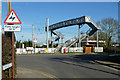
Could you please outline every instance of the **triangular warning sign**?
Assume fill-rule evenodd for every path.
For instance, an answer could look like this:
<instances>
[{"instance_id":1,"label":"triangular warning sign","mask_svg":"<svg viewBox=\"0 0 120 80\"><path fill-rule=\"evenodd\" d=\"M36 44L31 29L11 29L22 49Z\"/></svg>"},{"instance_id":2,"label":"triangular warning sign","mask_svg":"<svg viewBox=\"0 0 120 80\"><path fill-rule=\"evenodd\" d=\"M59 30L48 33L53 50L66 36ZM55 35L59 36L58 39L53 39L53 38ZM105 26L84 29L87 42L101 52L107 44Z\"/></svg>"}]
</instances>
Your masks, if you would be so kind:
<instances>
[{"instance_id":1,"label":"triangular warning sign","mask_svg":"<svg viewBox=\"0 0 120 80\"><path fill-rule=\"evenodd\" d=\"M8 15L4 22L6 24L21 24L21 22L14 10L12 9Z\"/></svg>"}]
</instances>

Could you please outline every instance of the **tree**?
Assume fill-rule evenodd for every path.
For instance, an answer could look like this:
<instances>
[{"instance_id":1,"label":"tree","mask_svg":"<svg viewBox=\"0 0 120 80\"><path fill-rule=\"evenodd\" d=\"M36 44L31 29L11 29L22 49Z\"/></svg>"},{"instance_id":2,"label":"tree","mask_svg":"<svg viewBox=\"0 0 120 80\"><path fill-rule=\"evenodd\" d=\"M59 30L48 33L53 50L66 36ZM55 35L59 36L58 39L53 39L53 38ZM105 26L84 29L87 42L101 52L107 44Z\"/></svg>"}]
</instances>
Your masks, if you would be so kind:
<instances>
[{"instance_id":1,"label":"tree","mask_svg":"<svg viewBox=\"0 0 120 80\"><path fill-rule=\"evenodd\" d=\"M106 39L105 35L106 37L106 34L101 30L99 30L98 33L98 39L101 40L105 41ZM94 39L96 39L97 35L97 31L93 36Z\"/></svg>"},{"instance_id":2,"label":"tree","mask_svg":"<svg viewBox=\"0 0 120 80\"><path fill-rule=\"evenodd\" d=\"M24 45L25 49L27 47L32 47L32 41L25 41L21 43L22 42L18 41L16 43L16 48L21 48L23 43Z\"/></svg>"},{"instance_id":3,"label":"tree","mask_svg":"<svg viewBox=\"0 0 120 80\"><path fill-rule=\"evenodd\" d=\"M110 18L106 18L102 20L97 22L97 25L101 26L102 30L100 31L99 32L99 39L105 40L106 41L106 45L108 48L111 44L111 42L115 40L117 36L116 35L118 32L118 21L113 18L108 17Z\"/></svg>"}]
</instances>

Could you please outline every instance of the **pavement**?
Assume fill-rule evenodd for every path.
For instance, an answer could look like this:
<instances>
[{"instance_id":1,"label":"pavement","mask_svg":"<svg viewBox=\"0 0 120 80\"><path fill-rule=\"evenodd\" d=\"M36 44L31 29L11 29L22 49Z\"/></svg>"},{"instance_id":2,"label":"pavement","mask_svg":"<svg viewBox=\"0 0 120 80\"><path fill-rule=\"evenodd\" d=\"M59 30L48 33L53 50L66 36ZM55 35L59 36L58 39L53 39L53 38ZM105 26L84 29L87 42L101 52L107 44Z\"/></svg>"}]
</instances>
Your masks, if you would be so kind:
<instances>
[{"instance_id":1,"label":"pavement","mask_svg":"<svg viewBox=\"0 0 120 80\"><path fill-rule=\"evenodd\" d=\"M107 61L94 60L94 62L98 63L112 69L118 71L120 71L120 64Z\"/></svg>"},{"instance_id":2,"label":"pavement","mask_svg":"<svg viewBox=\"0 0 120 80\"><path fill-rule=\"evenodd\" d=\"M106 57L106 55L87 54L69 54L71 55L67 54L63 55L64 54L38 54L36 55L17 55L17 78L50 78L54 79L59 78L91 78L113 78L120 79L120 74L119 70L108 67L105 67L107 66L102 64L110 64L119 67L119 64L112 63L108 62L105 62L99 59L102 59Z\"/></svg>"},{"instance_id":3,"label":"pavement","mask_svg":"<svg viewBox=\"0 0 120 80\"><path fill-rule=\"evenodd\" d=\"M17 78L56 78L56 77L50 74L44 72L31 69L21 67L17 67L17 71L18 75L17 73Z\"/></svg>"}]
</instances>

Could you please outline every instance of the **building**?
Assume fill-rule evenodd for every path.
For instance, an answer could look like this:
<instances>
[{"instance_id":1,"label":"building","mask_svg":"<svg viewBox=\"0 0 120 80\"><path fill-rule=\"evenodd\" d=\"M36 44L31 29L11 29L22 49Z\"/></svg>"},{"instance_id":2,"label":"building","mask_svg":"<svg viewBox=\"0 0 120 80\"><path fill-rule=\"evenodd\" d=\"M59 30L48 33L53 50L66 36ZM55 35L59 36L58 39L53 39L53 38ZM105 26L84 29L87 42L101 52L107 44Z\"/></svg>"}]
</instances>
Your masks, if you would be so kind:
<instances>
[{"instance_id":1,"label":"building","mask_svg":"<svg viewBox=\"0 0 120 80\"><path fill-rule=\"evenodd\" d=\"M87 45L85 44L90 45L91 44L95 46L96 48L97 44L96 46L97 42L98 41L94 39L89 37L88 39L86 38L81 41L82 45L83 46ZM99 44L101 44L105 45L106 44L105 41L101 40L99 40Z\"/></svg>"}]
</instances>

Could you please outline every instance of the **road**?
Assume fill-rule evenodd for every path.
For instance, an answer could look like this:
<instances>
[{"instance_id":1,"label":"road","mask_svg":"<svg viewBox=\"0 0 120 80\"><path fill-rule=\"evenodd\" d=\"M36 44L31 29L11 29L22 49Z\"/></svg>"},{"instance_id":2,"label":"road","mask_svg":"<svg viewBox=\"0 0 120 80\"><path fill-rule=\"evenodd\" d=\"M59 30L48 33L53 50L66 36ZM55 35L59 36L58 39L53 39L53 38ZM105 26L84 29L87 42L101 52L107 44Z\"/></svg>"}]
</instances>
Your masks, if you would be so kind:
<instances>
[{"instance_id":1,"label":"road","mask_svg":"<svg viewBox=\"0 0 120 80\"><path fill-rule=\"evenodd\" d=\"M71 55L73 54L69 55L53 54L39 54L35 55L17 55L17 68L23 68L28 69L32 71L40 73L52 76L52 77L61 78L118 78L119 76L119 75L118 71L113 70L109 68L103 66L99 64L93 62L93 60L97 59L102 58L101 56L91 55ZM40 76L38 74L31 76L34 77L34 78L38 76L39 76L40 79ZM26 73L28 72L24 73L24 74L28 74Z\"/></svg>"}]
</instances>

